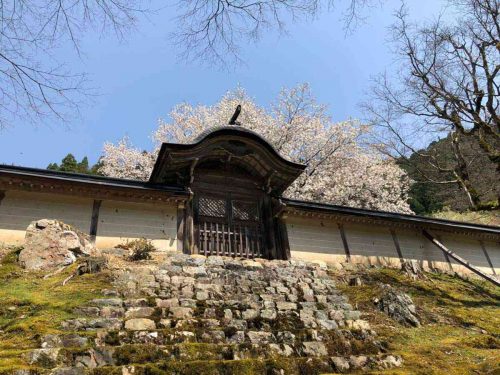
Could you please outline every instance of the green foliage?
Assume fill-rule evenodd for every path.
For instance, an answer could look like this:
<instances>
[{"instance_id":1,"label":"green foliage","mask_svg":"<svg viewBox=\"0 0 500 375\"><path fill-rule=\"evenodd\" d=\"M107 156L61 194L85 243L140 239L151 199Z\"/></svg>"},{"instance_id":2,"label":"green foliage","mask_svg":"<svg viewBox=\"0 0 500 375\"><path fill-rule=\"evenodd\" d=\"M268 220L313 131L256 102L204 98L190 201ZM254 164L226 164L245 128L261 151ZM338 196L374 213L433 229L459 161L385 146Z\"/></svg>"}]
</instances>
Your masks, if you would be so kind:
<instances>
[{"instance_id":1,"label":"green foliage","mask_svg":"<svg viewBox=\"0 0 500 375\"><path fill-rule=\"evenodd\" d=\"M410 208L418 215L423 215L442 210L444 202L439 197L437 194L439 190L438 186L431 184L423 182L415 182L411 187L409 192L410 200Z\"/></svg>"},{"instance_id":2,"label":"green foliage","mask_svg":"<svg viewBox=\"0 0 500 375\"><path fill-rule=\"evenodd\" d=\"M426 148L410 156L408 161L401 159L398 164L406 171L411 179L415 182L409 192L410 206L416 214L427 215L441 210L446 207L452 210L461 211L469 209L468 198L458 183L437 183L428 181L428 178L440 182L456 180L453 171L457 167L449 136L429 144ZM478 209L495 209L498 205L498 196L500 196L500 172L495 164L485 154L474 137L466 137L461 140L461 150L467 163L467 171L470 177L468 184L470 193L478 202ZM439 166L448 171L439 171L428 163L430 159L421 155L430 155L433 164Z\"/></svg>"},{"instance_id":3,"label":"green foliage","mask_svg":"<svg viewBox=\"0 0 500 375\"><path fill-rule=\"evenodd\" d=\"M51 170L65 172L69 172L86 174L97 175L102 175L99 170L103 162L99 161L95 164L91 166L89 164L88 158L85 156L79 163L72 153L68 153L62 160L60 164L54 163L50 163L47 167L48 170Z\"/></svg>"}]
</instances>

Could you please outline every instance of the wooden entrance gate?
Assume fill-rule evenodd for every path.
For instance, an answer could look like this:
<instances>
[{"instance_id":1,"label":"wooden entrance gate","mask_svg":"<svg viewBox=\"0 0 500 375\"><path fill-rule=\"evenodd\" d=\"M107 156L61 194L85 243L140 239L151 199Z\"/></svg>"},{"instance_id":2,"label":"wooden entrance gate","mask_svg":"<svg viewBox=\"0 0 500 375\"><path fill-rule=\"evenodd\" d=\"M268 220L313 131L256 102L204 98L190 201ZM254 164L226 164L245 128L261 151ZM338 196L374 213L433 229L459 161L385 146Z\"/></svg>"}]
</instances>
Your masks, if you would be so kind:
<instances>
[{"instance_id":1,"label":"wooden entrance gate","mask_svg":"<svg viewBox=\"0 0 500 375\"><path fill-rule=\"evenodd\" d=\"M266 256L265 251L261 210L258 201L235 196L228 192L225 196L201 195L196 199L195 240L199 253L205 255L221 255L225 256L253 258Z\"/></svg>"}]
</instances>

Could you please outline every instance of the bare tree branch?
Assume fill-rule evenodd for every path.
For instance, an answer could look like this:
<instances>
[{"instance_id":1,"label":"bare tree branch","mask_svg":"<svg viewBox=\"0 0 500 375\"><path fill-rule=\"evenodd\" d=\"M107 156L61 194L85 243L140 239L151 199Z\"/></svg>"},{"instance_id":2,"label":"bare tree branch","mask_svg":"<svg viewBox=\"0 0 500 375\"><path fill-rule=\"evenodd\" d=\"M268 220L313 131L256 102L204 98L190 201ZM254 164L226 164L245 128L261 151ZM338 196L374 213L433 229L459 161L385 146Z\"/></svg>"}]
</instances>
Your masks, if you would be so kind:
<instances>
[{"instance_id":1,"label":"bare tree branch","mask_svg":"<svg viewBox=\"0 0 500 375\"><path fill-rule=\"evenodd\" d=\"M241 62L240 46L251 41L257 41L262 33L270 29L275 29L281 32L286 32L285 19L297 20L314 18L323 10L331 8L338 3L347 5L343 13L343 20L346 32L353 29L357 24L364 19L362 11L372 5L385 2L385 0L329 0L323 1L315 0L178 0L180 15L177 20L179 26L178 31L172 35L174 40L181 50L181 56L187 60L195 59L210 63L215 63L225 66Z\"/></svg>"},{"instance_id":2,"label":"bare tree branch","mask_svg":"<svg viewBox=\"0 0 500 375\"><path fill-rule=\"evenodd\" d=\"M80 105L93 92L88 86L85 74L72 73L63 65L53 61L52 52L62 43L69 40L78 54L80 53L79 37L89 29L103 31L112 30L120 39L135 23L137 15L146 12L137 5L139 0L0 0L0 129L17 119L36 124L53 120L66 122L77 113Z\"/></svg>"}]
</instances>

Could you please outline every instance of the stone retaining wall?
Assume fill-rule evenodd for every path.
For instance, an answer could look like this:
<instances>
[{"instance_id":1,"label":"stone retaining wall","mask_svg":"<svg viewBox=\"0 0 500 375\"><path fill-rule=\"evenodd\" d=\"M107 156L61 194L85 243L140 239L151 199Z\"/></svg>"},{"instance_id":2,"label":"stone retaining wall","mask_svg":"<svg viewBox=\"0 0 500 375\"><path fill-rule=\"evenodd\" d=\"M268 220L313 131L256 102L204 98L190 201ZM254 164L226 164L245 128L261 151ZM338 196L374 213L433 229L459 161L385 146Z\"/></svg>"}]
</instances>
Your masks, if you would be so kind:
<instances>
[{"instance_id":1,"label":"stone retaining wall","mask_svg":"<svg viewBox=\"0 0 500 375\"><path fill-rule=\"evenodd\" d=\"M42 337L41 348L30 352L29 363L50 368L53 374L113 373L119 369L120 373L146 374L156 370L162 373L241 373L241 366L248 366L255 373L261 373L258 366L287 374L302 373L305 367L311 373L394 367L400 365L401 359L386 352L376 340L376 336L362 316L337 289L324 264L295 261L242 260L219 257L188 256L181 254L166 254L161 260L135 263L125 262L118 264L115 256L109 260L115 276L115 289L104 291L109 297L94 300L87 306L79 307L76 312L78 317L64 322L62 327L67 333ZM202 370L205 366L210 366L211 370Z\"/></svg>"}]
</instances>

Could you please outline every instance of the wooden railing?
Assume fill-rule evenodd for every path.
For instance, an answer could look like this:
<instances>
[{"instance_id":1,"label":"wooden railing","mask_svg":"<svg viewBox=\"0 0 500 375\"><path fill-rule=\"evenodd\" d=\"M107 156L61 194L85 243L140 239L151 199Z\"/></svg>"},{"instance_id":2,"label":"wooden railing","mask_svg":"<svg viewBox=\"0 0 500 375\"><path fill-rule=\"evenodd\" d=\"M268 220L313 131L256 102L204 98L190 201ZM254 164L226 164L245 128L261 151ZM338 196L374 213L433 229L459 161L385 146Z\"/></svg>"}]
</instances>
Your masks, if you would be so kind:
<instances>
[{"instance_id":1,"label":"wooden railing","mask_svg":"<svg viewBox=\"0 0 500 375\"><path fill-rule=\"evenodd\" d=\"M198 245L199 253L205 255L215 255L251 258L264 257L262 242L262 232L259 223L252 222L244 223L235 223L231 225L208 220L201 220L198 229Z\"/></svg>"}]
</instances>

